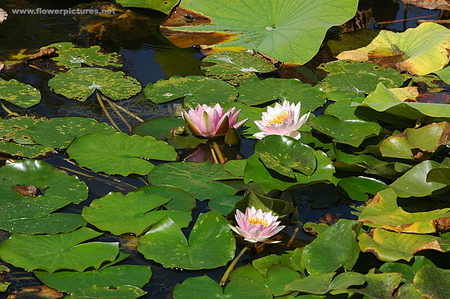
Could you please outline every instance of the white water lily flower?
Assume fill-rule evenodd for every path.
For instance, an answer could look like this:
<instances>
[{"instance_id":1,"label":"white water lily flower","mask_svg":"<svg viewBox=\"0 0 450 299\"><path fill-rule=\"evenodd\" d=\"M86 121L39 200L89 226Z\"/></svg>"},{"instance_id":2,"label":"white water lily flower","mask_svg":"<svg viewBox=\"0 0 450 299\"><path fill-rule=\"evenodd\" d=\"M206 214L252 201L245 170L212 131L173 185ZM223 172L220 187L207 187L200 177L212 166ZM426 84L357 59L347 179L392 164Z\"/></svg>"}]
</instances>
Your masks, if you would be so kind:
<instances>
[{"instance_id":1,"label":"white water lily flower","mask_svg":"<svg viewBox=\"0 0 450 299\"><path fill-rule=\"evenodd\" d=\"M244 215L240 210L236 210L235 218L238 226L236 227L229 225L232 230L238 234L243 236L245 240L254 243L259 242L274 243L278 243L279 241L270 242L266 242L269 238L281 231L285 226L279 225L278 216L273 216L271 211L263 213L261 209L256 210L256 208L252 206L251 208L247 207Z\"/></svg>"},{"instance_id":2,"label":"white water lily flower","mask_svg":"<svg viewBox=\"0 0 450 299\"><path fill-rule=\"evenodd\" d=\"M309 116L309 112L306 114L300 117L300 112L301 104L300 102L296 105L285 100L282 105L276 102L275 107L267 106L267 112L262 112L262 120L254 121L259 128L260 132L254 134L253 136L258 139L261 139L266 136L271 135L289 136L299 141L301 135L298 130L307 120Z\"/></svg>"}]
</instances>

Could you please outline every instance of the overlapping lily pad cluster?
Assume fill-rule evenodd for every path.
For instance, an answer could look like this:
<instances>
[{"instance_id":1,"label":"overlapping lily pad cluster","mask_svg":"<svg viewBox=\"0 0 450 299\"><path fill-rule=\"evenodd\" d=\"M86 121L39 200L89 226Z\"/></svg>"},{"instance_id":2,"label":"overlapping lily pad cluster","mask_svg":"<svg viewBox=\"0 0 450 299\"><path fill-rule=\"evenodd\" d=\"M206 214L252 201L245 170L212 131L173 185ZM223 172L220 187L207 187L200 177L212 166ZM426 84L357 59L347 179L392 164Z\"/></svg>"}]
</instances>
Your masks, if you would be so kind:
<instances>
[{"instance_id":1,"label":"overlapping lily pad cluster","mask_svg":"<svg viewBox=\"0 0 450 299\"><path fill-rule=\"evenodd\" d=\"M127 134L92 119L65 117L48 119L23 116L0 120L0 150L9 155L27 158L0 167L0 229L10 232L12 236L0 244L0 255L3 261L32 272L45 284L74 298L137 298L145 295L142 286L153 283L151 266L121 264L129 255L118 242L97 240L103 234L115 234L120 241L133 235L136 250L146 258L165 267L193 270L224 268L234 259L237 248L247 247L251 261L233 270L224 288L207 275L189 278L174 287L173 298L227 297L232 298L320 298L364 296L368 298L448 298L450 273L441 262L450 250L448 187L450 183L450 104L426 102L430 95L421 94L415 85L443 80L449 84L448 69L431 68L439 77L432 73L408 74L367 62L344 60L325 63L318 68L328 74L314 86L293 79L259 78L256 74L274 71L259 54L244 51L213 54L204 68L208 76L175 77L149 84L142 90L147 99L157 104L183 99L184 114L144 121ZM141 90L137 80L110 70L71 65L71 71L58 74L48 83L53 90L71 99L84 100L96 90L115 101L133 96ZM64 154L86 172L120 176L141 176L149 184L134 191L112 192L94 199L76 212L60 212L63 207L83 203L88 197L89 187L76 176L67 174L41 159L44 154L53 151ZM296 239L292 232L303 221L297 217L300 206L327 207L339 204L337 198L359 204L352 219L341 219L333 223L303 223L303 229L316 237L307 244ZM233 129L242 138L254 140L254 150L246 156L239 153L239 147L219 143ZM198 150L205 146L221 158L215 163L198 157ZM415 29L431 35L450 32L442 26L433 24ZM193 219L192 210L203 200L210 210ZM410 48L400 43L395 46L406 53ZM255 61L259 61L265 71L258 70ZM190 227L188 239L182 229ZM411 60L397 69L414 64ZM11 99L0 92L1 99ZM30 89L30 97L37 92Z\"/></svg>"}]
</instances>

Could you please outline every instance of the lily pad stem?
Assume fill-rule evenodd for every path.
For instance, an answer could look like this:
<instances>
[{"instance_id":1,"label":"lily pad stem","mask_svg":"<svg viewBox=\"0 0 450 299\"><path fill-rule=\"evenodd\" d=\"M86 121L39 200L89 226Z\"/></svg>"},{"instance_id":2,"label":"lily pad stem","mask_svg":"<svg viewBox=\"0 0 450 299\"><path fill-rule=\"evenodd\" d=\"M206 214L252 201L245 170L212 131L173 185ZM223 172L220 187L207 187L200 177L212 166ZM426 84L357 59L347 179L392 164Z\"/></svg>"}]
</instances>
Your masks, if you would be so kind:
<instances>
[{"instance_id":1,"label":"lily pad stem","mask_svg":"<svg viewBox=\"0 0 450 299\"><path fill-rule=\"evenodd\" d=\"M224 286L228 280L230 274L239 260L242 256L248 249L248 247L244 247L237 256L228 267L221 279L219 283L222 286Z\"/></svg>"},{"instance_id":2,"label":"lily pad stem","mask_svg":"<svg viewBox=\"0 0 450 299\"><path fill-rule=\"evenodd\" d=\"M118 126L112 118L108 111L107 110L102 99L98 90L96 92L96 98L105 114L113 126L120 132L121 132L120 128Z\"/></svg>"},{"instance_id":3,"label":"lily pad stem","mask_svg":"<svg viewBox=\"0 0 450 299\"><path fill-rule=\"evenodd\" d=\"M221 151L217 143L218 142L212 141L212 145L215 153L217 156L219 160L220 164L224 164L225 162L225 160Z\"/></svg>"}]
</instances>

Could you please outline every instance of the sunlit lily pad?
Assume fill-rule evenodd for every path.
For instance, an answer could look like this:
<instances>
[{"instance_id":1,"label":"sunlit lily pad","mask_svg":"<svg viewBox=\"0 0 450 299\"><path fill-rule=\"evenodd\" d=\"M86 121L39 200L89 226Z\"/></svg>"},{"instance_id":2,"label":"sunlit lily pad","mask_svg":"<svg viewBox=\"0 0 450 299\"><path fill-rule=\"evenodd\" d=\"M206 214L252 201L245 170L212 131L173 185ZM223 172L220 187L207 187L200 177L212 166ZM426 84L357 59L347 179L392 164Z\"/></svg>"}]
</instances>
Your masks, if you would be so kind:
<instances>
[{"instance_id":1,"label":"sunlit lily pad","mask_svg":"<svg viewBox=\"0 0 450 299\"><path fill-rule=\"evenodd\" d=\"M188 240L176 224L169 217L165 217L154 226L143 236L139 239L138 251L142 253L147 259L151 259L162 264L165 267L174 267L191 270L215 268L224 265L234 257L235 245L235 240L227 224L229 222L218 212L212 211L200 215L191 232Z\"/></svg>"},{"instance_id":2,"label":"sunlit lily pad","mask_svg":"<svg viewBox=\"0 0 450 299\"><path fill-rule=\"evenodd\" d=\"M183 211L155 210L160 206L165 204L171 199L157 195L149 195L144 192L139 192L135 191L124 195L121 193L110 193L103 197L94 200L89 207L83 208L82 214L83 218L91 224L104 231L109 231L117 235L128 233L141 234L153 224L168 215L180 228L187 226L191 220L191 215L190 211Z\"/></svg>"},{"instance_id":3,"label":"sunlit lily pad","mask_svg":"<svg viewBox=\"0 0 450 299\"><path fill-rule=\"evenodd\" d=\"M150 173L148 176L148 180L155 185L161 185L177 187L189 193L199 200L212 199L219 196L228 195L234 195L237 191L236 189L217 181L220 180L236 179L236 178L223 170L223 165L206 162L202 163L194 162L183 162L181 163L168 163L156 166Z\"/></svg>"},{"instance_id":4,"label":"sunlit lily pad","mask_svg":"<svg viewBox=\"0 0 450 299\"><path fill-rule=\"evenodd\" d=\"M430 159L434 152L441 146L447 144L450 133L450 125L446 122L441 122L439 123L433 123L420 128L408 128L403 132L394 136L389 137L380 144L380 151L384 157L392 157L406 159L415 159L420 161Z\"/></svg>"},{"instance_id":5,"label":"sunlit lily pad","mask_svg":"<svg viewBox=\"0 0 450 299\"><path fill-rule=\"evenodd\" d=\"M359 236L359 244L362 252L371 252L375 254L377 258L383 261L394 261L402 259L408 261L412 259L415 253L424 250L430 249L445 252L450 250L449 242L448 238L436 237L438 236L423 234L412 234L392 232L380 228L376 228L367 234L363 234Z\"/></svg>"},{"instance_id":6,"label":"sunlit lily pad","mask_svg":"<svg viewBox=\"0 0 450 299\"><path fill-rule=\"evenodd\" d=\"M102 53L100 46L92 46L88 48L83 48L77 47L73 44L69 42L58 43L49 45L46 47L56 47L58 56L50 58L55 61L56 61L58 65L63 66L68 68L77 67L82 67L83 65L92 66L100 66L121 67L123 63L119 63L120 56L116 52L110 53Z\"/></svg>"},{"instance_id":7,"label":"sunlit lily pad","mask_svg":"<svg viewBox=\"0 0 450 299\"><path fill-rule=\"evenodd\" d=\"M347 0L341 1L337 7L334 2L328 0L300 2L292 1L288 2L281 0L271 0L264 5L257 0L230 3L224 0L206 0L194 1L190 0L181 2L181 8L192 12L193 16L200 13L202 17L199 22L193 24L185 22L186 26L180 26L179 22L168 19L162 25L162 32L176 45L187 47L195 45L210 45L203 37L220 37L215 39L224 43L211 46L215 50L240 50L249 49L256 50L283 62L290 62L298 64L303 64L307 62L317 53L327 31L332 25L340 25L354 16L358 1ZM198 34L203 39L195 40L194 34Z\"/></svg>"},{"instance_id":8,"label":"sunlit lily pad","mask_svg":"<svg viewBox=\"0 0 450 299\"><path fill-rule=\"evenodd\" d=\"M256 105L260 105L278 100L282 102L285 100L295 103L301 102L301 115L309 111L313 111L317 108L322 106L326 102L325 94L321 91L320 86L313 87L298 80L292 79L266 78L268 79L245 83L238 87L239 96L238 101L242 102L249 106Z\"/></svg>"},{"instance_id":9,"label":"sunlit lily pad","mask_svg":"<svg viewBox=\"0 0 450 299\"><path fill-rule=\"evenodd\" d=\"M334 290L344 290L352 286L361 286L366 282L366 278L363 274L354 272L346 272L336 275L335 271L330 273L318 274L309 276L304 278L297 279L290 283L286 285L286 290L291 291L298 291L306 293L319 294L325 294ZM324 298L322 297L316 297L319 298Z\"/></svg>"},{"instance_id":10,"label":"sunlit lily pad","mask_svg":"<svg viewBox=\"0 0 450 299\"><path fill-rule=\"evenodd\" d=\"M143 175L147 174L153 169L154 165L143 159L150 159L172 161L176 159L177 154L173 148L163 141L158 141L150 136L141 137L136 135L130 136L124 133L117 133L110 135L102 133L95 133L82 136L74 141L67 150L70 157L74 159L82 166L87 167L96 172L105 172L109 174L115 174L128 175L132 173L142 174Z\"/></svg>"},{"instance_id":11,"label":"sunlit lily pad","mask_svg":"<svg viewBox=\"0 0 450 299\"><path fill-rule=\"evenodd\" d=\"M295 170L309 176L315 171L317 163L313 148L310 147L290 137L274 135L270 135L258 141L255 147L255 151L266 167L275 171L283 175L294 179L296 175Z\"/></svg>"},{"instance_id":12,"label":"sunlit lily pad","mask_svg":"<svg viewBox=\"0 0 450 299\"><path fill-rule=\"evenodd\" d=\"M393 190L389 188L378 193L373 199L362 211L359 217L359 220L364 222L366 226L374 227L378 227L397 232L414 233L422 234L431 233L435 233L438 229L439 221L437 220L448 221L450 209L446 208L435 209L430 211L423 211L409 212L398 205L397 196Z\"/></svg>"},{"instance_id":13,"label":"sunlit lily pad","mask_svg":"<svg viewBox=\"0 0 450 299\"><path fill-rule=\"evenodd\" d=\"M196 202L194 197L188 193L178 188L167 186L146 185L136 190L138 191L142 191L148 194L158 195L170 199L170 201L164 205L168 209L183 211L191 211L196 207Z\"/></svg>"},{"instance_id":14,"label":"sunlit lily pad","mask_svg":"<svg viewBox=\"0 0 450 299\"><path fill-rule=\"evenodd\" d=\"M336 93L340 93L352 95L359 94L367 94L375 90L378 84L381 83L391 88L400 86L404 80L401 74L392 69L381 67L375 64L358 62L347 60L349 61L333 61L320 65L319 68L327 72L329 74L320 83L324 91L331 100L336 100L340 99L333 94Z\"/></svg>"},{"instance_id":15,"label":"sunlit lily pad","mask_svg":"<svg viewBox=\"0 0 450 299\"><path fill-rule=\"evenodd\" d=\"M367 46L356 50L343 52L336 57L339 59L351 59L355 60L379 62L387 66L393 67L400 71L405 71L411 74L418 75L425 75L440 70L449 62L450 36L450 30L441 25L430 22L423 22L418 27L409 29L402 33L396 33L384 30ZM392 62L387 60L399 55L402 56Z\"/></svg>"},{"instance_id":16,"label":"sunlit lily pad","mask_svg":"<svg viewBox=\"0 0 450 299\"><path fill-rule=\"evenodd\" d=\"M118 243L96 242L80 243L96 237L102 234L84 227L76 231L70 233L55 235L38 235L34 236L17 234L13 234L10 239L4 241L0 246L0 254L3 260L14 265L14 266L23 268L29 271L39 269L49 272L53 272L59 269L70 269L78 271L82 271L89 267L99 268L102 263L106 261L113 261L119 252Z\"/></svg>"},{"instance_id":17,"label":"sunlit lily pad","mask_svg":"<svg viewBox=\"0 0 450 299\"><path fill-rule=\"evenodd\" d=\"M363 201L367 201L369 198L368 194L374 195L380 191L386 189L387 185L383 181L368 177L360 176L352 176L350 177L346 177L342 179L338 182L338 187L342 188L345 193L353 200Z\"/></svg>"},{"instance_id":18,"label":"sunlit lily pad","mask_svg":"<svg viewBox=\"0 0 450 299\"><path fill-rule=\"evenodd\" d=\"M101 287L116 287L126 285L142 287L149 281L152 275L151 266L131 265L114 265L121 261L129 255L121 254L120 258L111 263L109 263L99 269L90 270L82 272L70 271L58 271L54 273L50 273L40 270L34 271L34 274L45 284L57 290L68 293L76 292L77 290L84 289L94 286Z\"/></svg>"},{"instance_id":19,"label":"sunlit lily pad","mask_svg":"<svg viewBox=\"0 0 450 299\"><path fill-rule=\"evenodd\" d=\"M41 101L41 94L39 90L28 84L23 83L18 81L14 79L8 81L0 78L0 98L22 108L28 108L37 104Z\"/></svg>"},{"instance_id":20,"label":"sunlit lily pad","mask_svg":"<svg viewBox=\"0 0 450 299\"><path fill-rule=\"evenodd\" d=\"M59 73L48 82L49 86L55 93L60 94L67 98L84 102L95 90L101 91L104 95L113 100L127 99L141 91L142 87L137 79L127 76L122 71L114 72L110 70L101 68L75 68L65 72Z\"/></svg>"},{"instance_id":21,"label":"sunlit lily pad","mask_svg":"<svg viewBox=\"0 0 450 299\"><path fill-rule=\"evenodd\" d=\"M78 214L58 213L51 213L71 203L79 203L87 198L88 190L86 184L74 176L69 176L65 173L54 168L49 164L45 162L37 160L23 160L10 164L6 165L0 168L0 188L2 195L0 202L0 228L12 232L18 232L28 234L69 232L85 224L84 220L80 218Z\"/></svg>"},{"instance_id":22,"label":"sunlit lily pad","mask_svg":"<svg viewBox=\"0 0 450 299\"><path fill-rule=\"evenodd\" d=\"M195 107L199 104L204 104L212 106L218 103L222 104L233 101L237 96L237 92L233 86L221 80L199 76L190 76L184 77L174 76L167 80L160 80L155 83L150 83L145 87L144 92L146 98L158 104L168 102L176 99L183 98L185 106L190 107Z\"/></svg>"}]
</instances>

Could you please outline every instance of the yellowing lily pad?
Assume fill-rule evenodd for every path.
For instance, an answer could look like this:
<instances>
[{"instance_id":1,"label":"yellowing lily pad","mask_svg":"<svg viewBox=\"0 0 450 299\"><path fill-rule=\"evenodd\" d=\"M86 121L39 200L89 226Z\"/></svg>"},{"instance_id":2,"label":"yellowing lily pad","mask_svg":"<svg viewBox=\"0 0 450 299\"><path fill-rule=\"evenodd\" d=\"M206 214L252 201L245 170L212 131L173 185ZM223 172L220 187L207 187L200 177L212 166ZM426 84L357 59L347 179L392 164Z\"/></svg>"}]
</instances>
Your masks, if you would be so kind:
<instances>
[{"instance_id":1,"label":"yellowing lily pad","mask_svg":"<svg viewBox=\"0 0 450 299\"><path fill-rule=\"evenodd\" d=\"M443 26L428 22L419 25L417 28L409 29L402 33L396 33L388 31L382 31L368 46L355 50L343 52L336 57L341 60L348 59L380 63L381 65L392 67L400 71L405 71L414 75L425 75L439 70L448 64L449 60L450 40L450 30Z\"/></svg>"}]
</instances>

